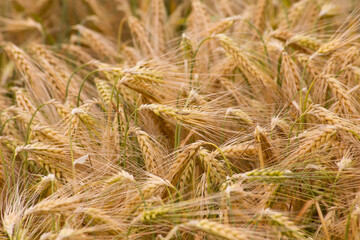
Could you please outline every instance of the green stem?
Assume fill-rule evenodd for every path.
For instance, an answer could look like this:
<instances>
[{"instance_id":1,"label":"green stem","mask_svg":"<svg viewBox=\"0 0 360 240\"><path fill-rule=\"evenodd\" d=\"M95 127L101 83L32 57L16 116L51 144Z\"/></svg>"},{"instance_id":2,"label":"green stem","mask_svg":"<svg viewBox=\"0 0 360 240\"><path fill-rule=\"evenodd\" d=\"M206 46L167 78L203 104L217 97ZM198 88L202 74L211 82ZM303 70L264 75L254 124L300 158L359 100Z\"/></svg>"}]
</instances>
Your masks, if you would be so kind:
<instances>
[{"instance_id":1,"label":"green stem","mask_svg":"<svg viewBox=\"0 0 360 240\"><path fill-rule=\"evenodd\" d=\"M345 234L345 240L348 240L349 228L350 226L351 214L356 203L353 203L349 212L349 214L347 220Z\"/></svg>"},{"instance_id":2,"label":"green stem","mask_svg":"<svg viewBox=\"0 0 360 240\"><path fill-rule=\"evenodd\" d=\"M74 75L80 70L86 66L92 64L90 63L91 62L87 63L81 65L74 70L70 76L67 82L65 96L64 101L66 102L68 96L69 88L71 81Z\"/></svg>"},{"instance_id":3,"label":"green stem","mask_svg":"<svg viewBox=\"0 0 360 240\"><path fill-rule=\"evenodd\" d=\"M3 130L8 122L12 120L17 120L14 118L9 118L11 119L7 119L1 127L0 130L0 135L2 135Z\"/></svg>"},{"instance_id":4,"label":"green stem","mask_svg":"<svg viewBox=\"0 0 360 240\"><path fill-rule=\"evenodd\" d=\"M121 45L121 38L123 27L124 24L127 19L128 18L123 18L120 23L119 25L118 32L117 40L118 50L117 48L118 53L120 53Z\"/></svg>"},{"instance_id":5,"label":"green stem","mask_svg":"<svg viewBox=\"0 0 360 240\"><path fill-rule=\"evenodd\" d=\"M196 49L194 53L193 58L191 64L190 74L190 78L189 82L190 88L192 88L192 84L193 74L194 67L196 60L196 56L200 48L203 44L206 41L212 38L212 36L211 36L204 38L200 43Z\"/></svg>"},{"instance_id":6,"label":"green stem","mask_svg":"<svg viewBox=\"0 0 360 240\"><path fill-rule=\"evenodd\" d=\"M92 71L86 75L81 84L80 87L78 94L77 101L77 107L81 106L80 105L80 96L85 83L89 77L93 74L98 72L102 70L101 69L97 69L93 71Z\"/></svg>"},{"instance_id":7,"label":"green stem","mask_svg":"<svg viewBox=\"0 0 360 240\"><path fill-rule=\"evenodd\" d=\"M76 180L75 169L74 160L74 156L72 142L72 132L71 125L73 117L73 115L71 115L69 122L69 133L68 131L69 136L70 150L72 166L72 173L74 182L73 189L74 193L76 192L75 190Z\"/></svg>"},{"instance_id":8,"label":"green stem","mask_svg":"<svg viewBox=\"0 0 360 240\"><path fill-rule=\"evenodd\" d=\"M53 102L55 100L51 100L42 104L36 109L32 115L32 116L28 124L26 132L25 141L24 146L28 145L30 141L30 136L31 126L37 112L44 106L48 104ZM26 151L24 154L24 169L27 169L27 161L28 155Z\"/></svg>"},{"instance_id":9,"label":"green stem","mask_svg":"<svg viewBox=\"0 0 360 240\"><path fill-rule=\"evenodd\" d=\"M306 109L306 110L300 117L295 120L291 127L289 131L288 138L290 139L292 131L295 126L295 125L300 119L304 117L311 108L311 107L310 105L308 109Z\"/></svg>"},{"instance_id":10,"label":"green stem","mask_svg":"<svg viewBox=\"0 0 360 240\"><path fill-rule=\"evenodd\" d=\"M257 34L261 41L263 45L265 54L267 56L267 60L269 64L271 64L270 57L268 53L268 51L264 40L260 32L250 21L246 20L244 21L247 22L251 28L253 28Z\"/></svg>"},{"instance_id":11,"label":"green stem","mask_svg":"<svg viewBox=\"0 0 360 240\"><path fill-rule=\"evenodd\" d=\"M218 146L214 144L209 142L205 142L205 144L207 144L213 146L219 151L226 163L231 175L233 175L233 172L232 172L229 160L227 159L223 152Z\"/></svg>"}]
</instances>

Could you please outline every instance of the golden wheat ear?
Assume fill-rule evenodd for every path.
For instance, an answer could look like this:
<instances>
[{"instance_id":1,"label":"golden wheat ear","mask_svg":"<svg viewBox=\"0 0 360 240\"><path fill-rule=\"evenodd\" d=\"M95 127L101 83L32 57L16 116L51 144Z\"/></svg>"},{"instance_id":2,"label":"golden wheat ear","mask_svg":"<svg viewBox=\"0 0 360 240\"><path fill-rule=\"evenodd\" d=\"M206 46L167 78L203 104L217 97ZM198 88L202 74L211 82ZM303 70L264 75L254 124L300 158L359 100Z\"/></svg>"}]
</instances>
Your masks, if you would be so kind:
<instances>
[{"instance_id":1,"label":"golden wheat ear","mask_svg":"<svg viewBox=\"0 0 360 240\"><path fill-rule=\"evenodd\" d=\"M81 39L80 37L80 42L88 46L93 50L95 51L98 56L102 58L110 61L113 62L118 58L117 53L115 49L116 49L112 42L105 38L100 34L83 26L79 25L76 26L72 28L79 32Z\"/></svg>"},{"instance_id":2,"label":"golden wheat ear","mask_svg":"<svg viewBox=\"0 0 360 240\"><path fill-rule=\"evenodd\" d=\"M36 97L37 101L41 102L50 100L50 98L46 84L46 79L44 74L33 62L33 61L28 54L14 44L10 42L1 42L1 46L5 52L9 57L15 63L16 67L25 81L27 87L33 92L35 97Z\"/></svg>"},{"instance_id":3,"label":"golden wheat ear","mask_svg":"<svg viewBox=\"0 0 360 240\"><path fill-rule=\"evenodd\" d=\"M134 41L138 42L139 47L142 51L145 57L154 57L155 55L154 48L149 39L147 35L147 33L144 26L142 22L136 18L132 16L128 16L128 23L134 38Z\"/></svg>"}]
</instances>

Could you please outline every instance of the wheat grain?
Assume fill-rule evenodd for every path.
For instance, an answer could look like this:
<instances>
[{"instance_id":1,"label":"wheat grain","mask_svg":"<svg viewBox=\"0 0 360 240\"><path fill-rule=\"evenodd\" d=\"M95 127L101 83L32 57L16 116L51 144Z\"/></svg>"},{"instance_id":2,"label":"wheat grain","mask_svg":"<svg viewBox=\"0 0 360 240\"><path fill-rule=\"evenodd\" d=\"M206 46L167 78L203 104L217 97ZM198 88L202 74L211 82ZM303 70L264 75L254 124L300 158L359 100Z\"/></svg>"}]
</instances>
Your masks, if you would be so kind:
<instances>
[{"instance_id":1,"label":"wheat grain","mask_svg":"<svg viewBox=\"0 0 360 240\"><path fill-rule=\"evenodd\" d=\"M184 225L194 228L196 228L208 234L219 237L225 239L231 240L235 240L248 239L248 235L242 231L238 231L238 230L228 226L204 219L205 220L200 220L198 221L194 220L187 223Z\"/></svg>"}]
</instances>

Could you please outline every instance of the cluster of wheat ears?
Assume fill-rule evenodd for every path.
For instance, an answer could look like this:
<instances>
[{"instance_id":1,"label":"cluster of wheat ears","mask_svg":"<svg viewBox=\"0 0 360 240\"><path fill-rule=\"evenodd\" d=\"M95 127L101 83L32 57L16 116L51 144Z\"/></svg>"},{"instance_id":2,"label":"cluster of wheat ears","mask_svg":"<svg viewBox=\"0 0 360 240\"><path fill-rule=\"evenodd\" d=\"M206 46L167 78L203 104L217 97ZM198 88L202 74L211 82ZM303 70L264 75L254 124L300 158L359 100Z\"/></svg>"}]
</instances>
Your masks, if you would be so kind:
<instances>
[{"instance_id":1,"label":"cluster of wheat ears","mask_svg":"<svg viewBox=\"0 0 360 240\"><path fill-rule=\"evenodd\" d=\"M248 239L360 239L360 9L358 0L138 0L0 0L0 240L153 239L227 240Z\"/></svg>"}]
</instances>

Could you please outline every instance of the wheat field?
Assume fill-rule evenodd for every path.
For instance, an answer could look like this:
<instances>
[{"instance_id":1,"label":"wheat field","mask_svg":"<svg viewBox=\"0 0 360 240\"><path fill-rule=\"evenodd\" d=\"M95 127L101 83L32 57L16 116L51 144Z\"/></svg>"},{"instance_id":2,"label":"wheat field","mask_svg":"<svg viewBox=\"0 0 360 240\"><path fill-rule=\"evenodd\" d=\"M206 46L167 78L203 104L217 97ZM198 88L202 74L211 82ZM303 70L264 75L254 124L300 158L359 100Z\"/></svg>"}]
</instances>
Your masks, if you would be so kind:
<instances>
[{"instance_id":1,"label":"wheat field","mask_svg":"<svg viewBox=\"0 0 360 240\"><path fill-rule=\"evenodd\" d=\"M155 239L159 240L182 239L192 240L333 239L360 240L360 1L354 0L69 0L0 0L0 240L8 240Z\"/></svg>"}]
</instances>

